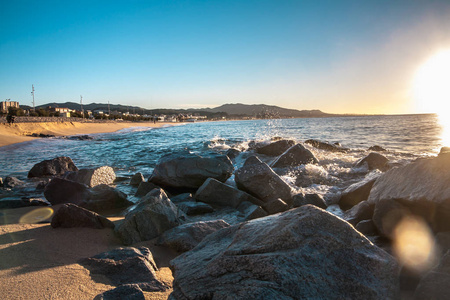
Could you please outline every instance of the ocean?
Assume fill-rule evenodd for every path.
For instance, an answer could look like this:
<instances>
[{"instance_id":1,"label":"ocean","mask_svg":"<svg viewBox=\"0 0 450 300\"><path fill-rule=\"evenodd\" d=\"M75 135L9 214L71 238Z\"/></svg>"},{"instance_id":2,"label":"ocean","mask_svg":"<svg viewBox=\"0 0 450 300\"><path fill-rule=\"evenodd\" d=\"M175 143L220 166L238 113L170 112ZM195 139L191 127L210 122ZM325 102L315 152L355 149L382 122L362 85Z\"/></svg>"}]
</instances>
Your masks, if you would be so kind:
<instances>
[{"instance_id":1,"label":"ocean","mask_svg":"<svg viewBox=\"0 0 450 300\"><path fill-rule=\"evenodd\" d=\"M437 115L431 114L421 115L401 115L287 119L206 122L184 124L151 129L139 127L123 130L114 133L92 134L90 140L77 140L62 138L49 138L11 145L0 148L0 177L13 176L25 181L31 167L40 161L61 156L70 156L78 168L92 168L106 165L114 168L117 176L130 177L139 171L148 179L160 157L166 154L187 151L205 156L215 153L224 153L231 148L236 148L244 152L235 160L235 167L239 168L251 153L247 151L250 140L268 142L277 137L294 140L300 143L308 139L314 139L331 143L338 143L350 150L345 153L337 153L317 149L307 144L305 146L312 151L319 161L319 165L307 165L290 172L278 171L287 182L296 190L307 193L319 193L330 203L335 203L339 198L341 191L351 184L379 172L355 167L356 162L370 153L367 149L371 146L378 145L388 150L383 153L393 165L402 165L421 157L436 156L443 145L442 132ZM311 180L295 187L296 177L299 173L308 175ZM127 184L118 184L117 188L127 193L132 201L134 192ZM233 176L226 182L231 185L235 185ZM270 163L272 157L262 157L263 161Z\"/></svg>"}]
</instances>

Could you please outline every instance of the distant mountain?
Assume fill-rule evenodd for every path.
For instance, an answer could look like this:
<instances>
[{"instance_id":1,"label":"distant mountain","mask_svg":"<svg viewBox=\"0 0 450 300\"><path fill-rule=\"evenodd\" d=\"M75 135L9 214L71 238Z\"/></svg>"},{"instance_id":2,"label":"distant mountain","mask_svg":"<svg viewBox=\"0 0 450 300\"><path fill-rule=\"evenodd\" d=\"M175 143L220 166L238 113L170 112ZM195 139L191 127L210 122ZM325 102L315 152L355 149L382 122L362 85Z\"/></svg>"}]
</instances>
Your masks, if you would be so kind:
<instances>
[{"instance_id":1,"label":"distant mountain","mask_svg":"<svg viewBox=\"0 0 450 300\"><path fill-rule=\"evenodd\" d=\"M319 110L302 110L288 109L276 106L266 105L264 104L250 105L239 103L233 104L225 104L215 108L189 109L146 109L135 106L129 106L117 104L109 104L110 111L127 112L141 114L164 114L168 115L173 114L188 114L205 115L209 117L220 117L225 116L237 118L294 118L317 117L325 117L336 116L334 115L325 113ZM38 106L35 108L62 107L76 110L80 110L81 107L79 103L72 102L58 103L53 102ZM83 109L92 111L97 110L108 111L108 104L100 103L93 103L89 104L83 104ZM20 106L25 109L29 109L29 106Z\"/></svg>"},{"instance_id":2,"label":"distant mountain","mask_svg":"<svg viewBox=\"0 0 450 300\"><path fill-rule=\"evenodd\" d=\"M235 104L226 104L209 110L215 112L224 112L230 115L236 115L255 116L253 117L262 116L271 116L280 118L285 117L289 118L312 117L321 117L332 116L319 110L299 110L282 108L277 106L273 106L261 104L255 105L250 105L237 103Z\"/></svg>"}]
</instances>

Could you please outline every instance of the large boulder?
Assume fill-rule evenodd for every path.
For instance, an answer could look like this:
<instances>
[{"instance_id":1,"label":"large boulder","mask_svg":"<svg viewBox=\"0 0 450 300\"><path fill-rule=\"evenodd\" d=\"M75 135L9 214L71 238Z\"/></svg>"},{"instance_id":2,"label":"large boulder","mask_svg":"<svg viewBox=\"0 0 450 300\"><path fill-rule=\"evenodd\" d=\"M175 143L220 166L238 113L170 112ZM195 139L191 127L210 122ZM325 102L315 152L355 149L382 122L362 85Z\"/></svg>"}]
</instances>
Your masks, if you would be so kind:
<instances>
[{"instance_id":1,"label":"large boulder","mask_svg":"<svg viewBox=\"0 0 450 300\"><path fill-rule=\"evenodd\" d=\"M223 155L222 156L204 157L192 154L180 155L172 155L174 154L165 156L159 161L152 174L149 181L159 186L178 189L197 189L209 178L213 178L218 180L224 182L231 176L234 170L232 163L228 157Z\"/></svg>"},{"instance_id":2,"label":"large boulder","mask_svg":"<svg viewBox=\"0 0 450 300\"><path fill-rule=\"evenodd\" d=\"M73 172L67 172L63 178L74 181L85 184L90 187L93 187L102 184L112 184L116 178L116 175L112 167L107 166L97 167L99 168L89 169L81 169L77 171Z\"/></svg>"},{"instance_id":3,"label":"large boulder","mask_svg":"<svg viewBox=\"0 0 450 300\"><path fill-rule=\"evenodd\" d=\"M220 229L225 228L231 226L223 220L214 220L212 221L201 221L192 223L184 224L169 230L163 233L158 240L158 244L168 247L176 251L180 252L184 252L188 251L192 249L196 246L208 235Z\"/></svg>"},{"instance_id":4,"label":"large boulder","mask_svg":"<svg viewBox=\"0 0 450 300\"><path fill-rule=\"evenodd\" d=\"M386 206L385 201L395 201L403 206L412 213L421 217L427 221L434 231L450 231L450 197L450 153L437 156L439 157L418 160L405 166L392 169L381 175L374 183L367 201L377 207L381 205ZM390 210L384 209L385 214Z\"/></svg>"},{"instance_id":5,"label":"large boulder","mask_svg":"<svg viewBox=\"0 0 450 300\"><path fill-rule=\"evenodd\" d=\"M139 185L137 190L135 194L136 197L140 197L144 196L151 191L156 188L160 188L158 186L150 182L141 182Z\"/></svg>"},{"instance_id":6,"label":"large boulder","mask_svg":"<svg viewBox=\"0 0 450 300\"><path fill-rule=\"evenodd\" d=\"M366 201L361 201L361 202L354 206L350 209L346 211L345 212L343 218L345 220L351 224L354 225L358 224L360 221L372 219L374 213L374 209L375 205Z\"/></svg>"},{"instance_id":7,"label":"large boulder","mask_svg":"<svg viewBox=\"0 0 450 300\"><path fill-rule=\"evenodd\" d=\"M184 201L186 202L181 202L176 204L179 209L189 216L204 214L213 212L214 211L213 207L212 207L206 203L193 201Z\"/></svg>"},{"instance_id":8,"label":"large boulder","mask_svg":"<svg viewBox=\"0 0 450 300\"><path fill-rule=\"evenodd\" d=\"M282 200L280 199L274 199L274 200L264 203L265 204L261 207L269 214L274 214L282 212L287 210L289 206Z\"/></svg>"},{"instance_id":9,"label":"large boulder","mask_svg":"<svg viewBox=\"0 0 450 300\"><path fill-rule=\"evenodd\" d=\"M327 205L325 201L321 195L317 194L307 194L299 193L301 194L294 195L293 198L293 207L300 207L304 205L308 205L309 204L314 205L320 208L325 209L327 208Z\"/></svg>"},{"instance_id":10,"label":"large boulder","mask_svg":"<svg viewBox=\"0 0 450 300\"><path fill-rule=\"evenodd\" d=\"M19 199L15 198L10 199L8 198L2 198L0 202L0 209L9 209L25 207L32 206L48 206L51 204L47 201L39 198L30 198L24 197Z\"/></svg>"},{"instance_id":11,"label":"large boulder","mask_svg":"<svg viewBox=\"0 0 450 300\"><path fill-rule=\"evenodd\" d=\"M96 213L83 208L78 206L74 204L63 204L56 212L53 216L51 223L52 228L62 227L64 228L79 227L86 227L99 229L108 228L114 228L114 224L110 220Z\"/></svg>"},{"instance_id":12,"label":"large boulder","mask_svg":"<svg viewBox=\"0 0 450 300\"><path fill-rule=\"evenodd\" d=\"M126 284L136 284L144 291L153 292L166 290L168 287L157 279L156 272L158 269L151 252L148 248L144 247L136 248L128 247L117 248L107 252L101 253L90 258L86 258L79 261L80 264L89 270L92 277L97 279L99 274L107 278L113 285L118 286Z\"/></svg>"},{"instance_id":13,"label":"large boulder","mask_svg":"<svg viewBox=\"0 0 450 300\"><path fill-rule=\"evenodd\" d=\"M4 178L3 187L6 188L13 188L17 186L20 186L24 184L24 182L15 177L8 176Z\"/></svg>"},{"instance_id":14,"label":"large boulder","mask_svg":"<svg viewBox=\"0 0 450 300\"><path fill-rule=\"evenodd\" d=\"M136 284L125 284L110 290L102 293L93 298L95 299L93 300L123 300L121 299L128 300L145 300L145 296L144 293L140 287Z\"/></svg>"},{"instance_id":15,"label":"large boulder","mask_svg":"<svg viewBox=\"0 0 450 300\"><path fill-rule=\"evenodd\" d=\"M389 169L389 160L384 156L380 154L375 152L371 152L370 154L356 162L354 166L359 167L366 165L367 165L368 169L371 170L377 169L381 171L385 171Z\"/></svg>"},{"instance_id":16,"label":"large boulder","mask_svg":"<svg viewBox=\"0 0 450 300\"><path fill-rule=\"evenodd\" d=\"M140 200L135 208L126 214L124 220L115 227L115 232L125 245L130 245L134 243L154 239L166 231L183 223L186 216L182 211L178 210L176 206L170 201L163 189L154 189Z\"/></svg>"},{"instance_id":17,"label":"large boulder","mask_svg":"<svg viewBox=\"0 0 450 300\"><path fill-rule=\"evenodd\" d=\"M325 211L313 206L307 205L287 212L258 219L235 225L218 231L207 236L196 248L177 257L171 263L174 274L173 292L168 299L394 299L398 298L398 266L394 258L373 244L346 222Z\"/></svg>"},{"instance_id":18,"label":"large boulder","mask_svg":"<svg viewBox=\"0 0 450 300\"><path fill-rule=\"evenodd\" d=\"M138 172L139 173L134 174L130 180L130 182L129 184L133 186L139 186L143 181L144 183L145 179L142 173Z\"/></svg>"},{"instance_id":19,"label":"large boulder","mask_svg":"<svg viewBox=\"0 0 450 300\"><path fill-rule=\"evenodd\" d=\"M248 201L258 205L262 204L261 200L257 199L249 194L223 183L213 178L208 178L204 183L197 191L193 197L198 201L204 202L212 205L225 206L230 206L236 208L244 201Z\"/></svg>"},{"instance_id":20,"label":"large boulder","mask_svg":"<svg viewBox=\"0 0 450 300\"><path fill-rule=\"evenodd\" d=\"M317 164L318 162L317 158L312 154L313 153L300 144L298 144L293 146L287 150L276 159L271 165L272 168L276 168L295 167L304 164Z\"/></svg>"},{"instance_id":21,"label":"large boulder","mask_svg":"<svg viewBox=\"0 0 450 300\"><path fill-rule=\"evenodd\" d=\"M67 157L58 157L51 160L45 160L39 163L35 164L29 172L28 175L29 178L33 177L54 176L62 175L69 171L77 171L78 169L73 162L71 158Z\"/></svg>"},{"instance_id":22,"label":"large boulder","mask_svg":"<svg viewBox=\"0 0 450 300\"><path fill-rule=\"evenodd\" d=\"M430 271L421 279L416 289L414 297L415 300L426 300L430 299L441 300L450 299L450 251L448 251L442 258L440 262Z\"/></svg>"},{"instance_id":23,"label":"large boulder","mask_svg":"<svg viewBox=\"0 0 450 300\"><path fill-rule=\"evenodd\" d=\"M89 199L90 195L89 188L84 184L60 178L55 177L45 186L44 193L45 198L53 205L65 203L71 203L75 204L80 205Z\"/></svg>"},{"instance_id":24,"label":"large boulder","mask_svg":"<svg viewBox=\"0 0 450 300\"><path fill-rule=\"evenodd\" d=\"M235 173L235 181L238 188L266 202L270 201L274 199L280 198L290 205L291 201L291 187L278 175L265 163L259 161L251 164L247 164L240 168Z\"/></svg>"},{"instance_id":25,"label":"large boulder","mask_svg":"<svg viewBox=\"0 0 450 300\"><path fill-rule=\"evenodd\" d=\"M309 144L318 149L324 150L332 152L345 152L349 150L350 149L344 148L343 148L335 144L332 144L316 140L312 139L310 139L305 141L306 144Z\"/></svg>"},{"instance_id":26,"label":"large boulder","mask_svg":"<svg viewBox=\"0 0 450 300\"><path fill-rule=\"evenodd\" d=\"M260 154L264 154L270 156L278 156L285 152L288 149L294 145L295 145L295 141L291 140L278 140L280 141L273 142L267 145L264 145L257 147L255 151Z\"/></svg>"},{"instance_id":27,"label":"large boulder","mask_svg":"<svg viewBox=\"0 0 450 300\"><path fill-rule=\"evenodd\" d=\"M128 200L126 194L112 187L105 184L100 184L90 189L90 193L89 197L81 206L89 210L97 212L115 211L121 209L128 207L134 204L134 203Z\"/></svg>"},{"instance_id":28,"label":"large boulder","mask_svg":"<svg viewBox=\"0 0 450 300\"><path fill-rule=\"evenodd\" d=\"M350 209L350 208L359 203L368 199L372 187L376 180L376 178L372 178L370 179L361 181L353 184L346 188L341 194L339 202L339 206L344 210Z\"/></svg>"}]
</instances>

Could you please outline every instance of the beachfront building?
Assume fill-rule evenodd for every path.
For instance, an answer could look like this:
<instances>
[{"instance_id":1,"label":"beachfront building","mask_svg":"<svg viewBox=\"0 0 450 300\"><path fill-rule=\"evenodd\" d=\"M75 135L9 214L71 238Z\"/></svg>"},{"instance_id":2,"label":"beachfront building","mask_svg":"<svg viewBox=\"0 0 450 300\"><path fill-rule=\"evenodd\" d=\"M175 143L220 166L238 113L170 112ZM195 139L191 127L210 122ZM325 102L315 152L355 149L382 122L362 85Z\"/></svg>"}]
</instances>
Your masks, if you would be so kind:
<instances>
[{"instance_id":1,"label":"beachfront building","mask_svg":"<svg viewBox=\"0 0 450 300\"><path fill-rule=\"evenodd\" d=\"M6 113L10 107L19 108L19 102L17 101L3 101L1 102L0 103L0 108L1 112Z\"/></svg>"}]
</instances>

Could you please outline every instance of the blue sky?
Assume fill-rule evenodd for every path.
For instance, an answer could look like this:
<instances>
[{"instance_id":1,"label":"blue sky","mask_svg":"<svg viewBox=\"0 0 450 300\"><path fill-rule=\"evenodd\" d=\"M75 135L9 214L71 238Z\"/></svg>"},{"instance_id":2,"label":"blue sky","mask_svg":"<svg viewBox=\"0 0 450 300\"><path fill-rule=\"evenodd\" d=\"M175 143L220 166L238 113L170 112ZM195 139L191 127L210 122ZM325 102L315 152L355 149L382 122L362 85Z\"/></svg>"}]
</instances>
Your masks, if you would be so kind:
<instances>
[{"instance_id":1,"label":"blue sky","mask_svg":"<svg viewBox=\"0 0 450 300\"><path fill-rule=\"evenodd\" d=\"M82 94L84 103L107 102L141 106L147 108L166 108L213 107L228 103L267 104L298 109L318 109L332 113L409 113L420 112L414 107L411 94L411 83L416 69L429 57L441 48L450 48L450 1L282 1L226 1L19 1L0 1L0 100L12 99L31 106L31 84L35 86L36 105L52 102L79 101Z\"/></svg>"}]
</instances>

